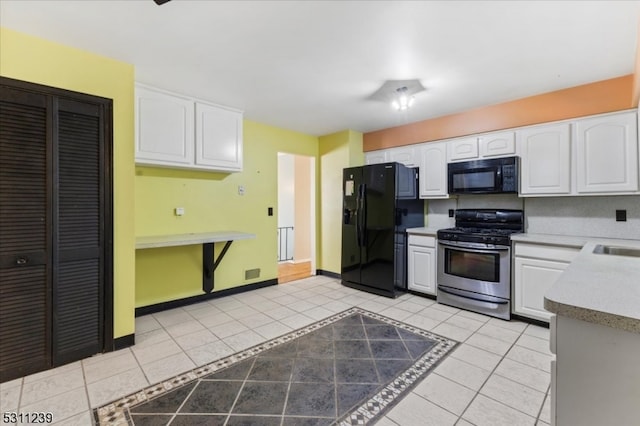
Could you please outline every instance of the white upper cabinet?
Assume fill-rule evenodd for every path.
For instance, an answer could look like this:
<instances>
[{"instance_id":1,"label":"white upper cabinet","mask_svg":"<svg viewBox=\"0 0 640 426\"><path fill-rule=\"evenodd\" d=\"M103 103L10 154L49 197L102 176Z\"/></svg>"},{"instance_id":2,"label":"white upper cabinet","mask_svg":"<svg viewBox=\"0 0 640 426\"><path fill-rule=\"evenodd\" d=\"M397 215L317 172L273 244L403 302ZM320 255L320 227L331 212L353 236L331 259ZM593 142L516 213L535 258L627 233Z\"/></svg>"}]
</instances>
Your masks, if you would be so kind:
<instances>
[{"instance_id":1,"label":"white upper cabinet","mask_svg":"<svg viewBox=\"0 0 640 426\"><path fill-rule=\"evenodd\" d=\"M136 162L141 163L159 165L167 165L178 164L186 166L193 163L194 105L193 101L187 98L171 95L136 85L136 103L135 107L136 121L135 148Z\"/></svg>"},{"instance_id":2,"label":"white upper cabinet","mask_svg":"<svg viewBox=\"0 0 640 426\"><path fill-rule=\"evenodd\" d=\"M479 137L480 156L484 158L491 157L497 157L512 156L516 154L515 136L513 131L506 132L501 132L484 135Z\"/></svg>"},{"instance_id":3,"label":"white upper cabinet","mask_svg":"<svg viewBox=\"0 0 640 426\"><path fill-rule=\"evenodd\" d=\"M373 151L365 153L366 165L395 161L410 167L419 166L420 198L447 198L447 163L488 158L508 157L516 155L520 157L520 196L525 197L577 196L611 194L640 194L640 166L637 111L633 110L599 115L519 128L510 130Z\"/></svg>"},{"instance_id":4,"label":"white upper cabinet","mask_svg":"<svg viewBox=\"0 0 640 426\"><path fill-rule=\"evenodd\" d=\"M430 142L419 145L418 151L420 159L419 174L419 178L420 198L448 198L447 181L447 142Z\"/></svg>"},{"instance_id":5,"label":"white upper cabinet","mask_svg":"<svg viewBox=\"0 0 640 426\"><path fill-rule=\"evenodd\" d=\"M512 131L498 132L482 135L449 140L448 162L466 161L485 158L512 156L516 154L515 138L513 130Z\"/></svg>"},{"instance_id":6,"label":"white upper cabinet","mask_svg":"<svg viewBox=\"0 0 640 426\"><path fill-rule=\"evenodd\" d=\"M222 107L200 103L196 103L196 164L213 167L217 170L232 171L241 171L243 162L242 113L238 111Z\"/></svg>"},{"instance_id":7,"label":"white upper cabinet","mask_svg":"<svg viewBox=\"0 0 640 426\"><path fill-rule=\"evenodd\" d=\"M403 146L401 147L392 148L388 150L388 161L400 163L408 167L415 167L419 166L419 159L416 153L416 146Z\"/></svg>"},{"instance_id":8,"label":"white upper cabinet","mask_svg":"<svg viewBox=\"0 0 640 426\"><path fill-rule=\"evenodd\" d=\"M449 154L448 161L459 161L477 159L479 156L478 137L472 137L450 140L448 150Z\"/></svg>"},{"instance_id":9,"label":"white upper cabinet","mask_svg":"<svg viewBox=\"0 0 640 426\"><path fill-rule=\"evenodd\" d=\"M136 128L136 164L226 172L241 171L243 158L242 119L242 112L228 108L202 102L198 100L142 85L136 84L135 98Z\"/></svg>"},{"instance_id":10,"label":"white upper cabinet","mask_svg":"<svg viewBox=\"0 0 640 426\"><path fill-rule=\"evenodd\" d=\"M370 164L378 164L382 163L389 162L389 150L378 150L365 153L365 164L369 165Z\"/></svg>"},{"instance_id":11,"label":"white upper cabinet","mask_svg":"<svg viewBox=\"0 0 640 426\"><path fill-rule=\"evenodd\" d=\"M577 193L596 193L629 192L638 191L638 148L636 112L628 112L620 114L615 114L576 121L576 153Z\"/></svg>"},{"instance_id":12,"label":"white upper cabinet","mask_svg":"<svg viewBox=\"0 0 640 426\"><path fill-rule=\"evenodd\" d=\"M517 142L521 161L520 165L521 195L552 194L561 195L571 193L571 160L570 123L562 124L546 125L523 129L516 132Z\"/></svg>"}]
</instances>

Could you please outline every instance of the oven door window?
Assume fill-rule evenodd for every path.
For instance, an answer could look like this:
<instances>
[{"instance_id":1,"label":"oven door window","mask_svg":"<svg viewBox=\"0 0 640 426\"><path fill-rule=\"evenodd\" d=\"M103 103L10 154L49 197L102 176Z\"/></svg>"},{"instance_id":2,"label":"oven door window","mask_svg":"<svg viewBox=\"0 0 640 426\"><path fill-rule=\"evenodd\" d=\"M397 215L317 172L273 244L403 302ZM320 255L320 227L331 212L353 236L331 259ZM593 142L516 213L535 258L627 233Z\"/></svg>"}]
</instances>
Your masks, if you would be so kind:
<instances>
[{"instance_id":1,"label":"oven door window","mask_svg":"<svg viewBox=\"0 0 640 426\"><path fill-rule=\"evenodd\" d=\"M450 249L445 249L445 262L444 266L446 274L466 278L488 282L500 282L500 254L495 252L487 253L470 252L462 250Z\"/></svg>"},{"instance_id":2,"label":"oven door window","mask_svg":"<svg viewBox=\"0 0 640 426\"><path fill-rule=\"evenodd\" d=\"M451 188L454 192L497 191L499 185L499 177L495 168L488 168L486 169L477 169L466 171L463 170L452 172L450 180Z\"/></svg>"}]
</instances>

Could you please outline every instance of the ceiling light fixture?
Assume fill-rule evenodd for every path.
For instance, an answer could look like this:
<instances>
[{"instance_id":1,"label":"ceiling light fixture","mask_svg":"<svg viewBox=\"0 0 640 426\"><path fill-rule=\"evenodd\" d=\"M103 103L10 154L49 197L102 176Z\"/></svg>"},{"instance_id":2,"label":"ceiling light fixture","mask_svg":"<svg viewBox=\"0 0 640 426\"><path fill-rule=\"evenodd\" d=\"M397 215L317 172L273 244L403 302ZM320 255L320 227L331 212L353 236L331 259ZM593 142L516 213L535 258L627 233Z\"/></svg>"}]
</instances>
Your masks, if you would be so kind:
<instances>
[{"instance_id":1,"label":"ceiling light fixture","mask_svg":"<svg viewBox=\"0 0 640 426\"><path fill-rule=\"evenodd\" d=\"M395 92L395 98L391 103L393 108L399 111L403 111L408 109L414 104L415 98L414 96L409 94L408 90L409 89L405 86L398 88Z\"/></svg>"},{"instance_id":2,"label":"ceiling light fixture","mask_svg":"<svg viewBox=\"0 0 640 426\"><path fill-rule=\"evenodd\" d=\"M398 111L407 111L414 103L416 94L426 90L425 88L417 78L412 80L387 80L381 87L368 97L369 100L380 101L387 105L391 104L392 108Z\"/></svg>"}]
</instances>

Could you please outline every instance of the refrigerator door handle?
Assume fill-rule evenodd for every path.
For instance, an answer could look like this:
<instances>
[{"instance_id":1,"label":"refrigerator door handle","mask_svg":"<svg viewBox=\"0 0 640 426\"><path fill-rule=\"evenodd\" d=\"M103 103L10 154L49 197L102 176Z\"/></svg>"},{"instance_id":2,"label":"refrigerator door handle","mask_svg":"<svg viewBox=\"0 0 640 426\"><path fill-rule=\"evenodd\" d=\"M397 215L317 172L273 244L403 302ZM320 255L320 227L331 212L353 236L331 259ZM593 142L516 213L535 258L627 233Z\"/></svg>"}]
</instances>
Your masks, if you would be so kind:
<instances>
[{"instance_id":1,"label":"refrigerator door handle","mask_svg":"<svg viewBox=\"0 0 640 426\"><path fill-rule=\"evenodd\" d=\"M367 243L366 239L366 231L365 233L367 216L366 188L366 184L361 184L361 193L360 198L361 202L360 215L360 223L361 247L365 247Z\"/></svg>"},{"instance_id":2,"label":"refrigerator door handle","mask_svg":"<svg viewBox=\"0 0 640 426\"><path fill-rule=\"evenodd\" d=\"M355 214L356 218L356 238L358 247L362 247L362 238L361 225L360 225L362 213L361 214L362 191L362 184L360 184L357 189L356 208Z\"/></svg>"},{"instance_id":3,"label":"refrigerator door handle","mask_svg":"<svg viewBox=\"0 0 640 426\"><path fill-rule=\"evenodd\" d=\"M395 225L397 226L401 226L402 224L402 216L407 216L408 214L408 209L404 208L396 208L395 213Z\"/></svg>"}]
</instances>

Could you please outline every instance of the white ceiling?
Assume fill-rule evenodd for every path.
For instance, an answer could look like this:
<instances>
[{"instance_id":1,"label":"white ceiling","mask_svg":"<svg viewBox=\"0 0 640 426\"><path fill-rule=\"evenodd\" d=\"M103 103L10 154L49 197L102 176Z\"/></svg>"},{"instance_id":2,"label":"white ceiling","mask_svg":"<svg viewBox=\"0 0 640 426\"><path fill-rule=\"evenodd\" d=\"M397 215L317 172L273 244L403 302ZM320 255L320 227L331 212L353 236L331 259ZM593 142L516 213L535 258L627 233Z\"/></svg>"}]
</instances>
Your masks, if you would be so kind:
<instances>
[{"instance_id":1,"label":"white ceiling","mask_svg":"<svg viewBox=\"0 0 640 426\"><path fill-rule=\"evenodd\" d=\"M640 1L237 1L173 0L159 7L152 0L106 1L25 1L1 0L0 5L0 25L134 64L138 81L243 110L248 119L319 136L346 129L365 132L632 73L634 69ZM427 90L417 94L415 106L407 112L393 111L389 105L371 97L386 80L418 79Z\"/></svg>"}]
</instances>

